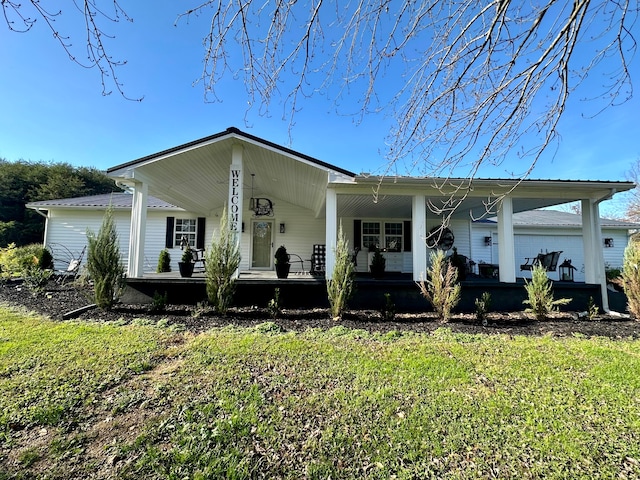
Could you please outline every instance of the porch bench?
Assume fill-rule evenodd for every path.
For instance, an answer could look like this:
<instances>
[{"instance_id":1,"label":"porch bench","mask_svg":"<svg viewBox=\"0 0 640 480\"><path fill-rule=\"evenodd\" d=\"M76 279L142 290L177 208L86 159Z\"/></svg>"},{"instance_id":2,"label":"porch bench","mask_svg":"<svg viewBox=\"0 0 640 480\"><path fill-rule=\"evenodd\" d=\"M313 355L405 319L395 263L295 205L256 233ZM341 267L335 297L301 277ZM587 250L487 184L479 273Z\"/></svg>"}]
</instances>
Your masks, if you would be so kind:
<instances>
[{"instance_id":1,"label":"porch bench","mask_svg":"<svg viewBox=\"0 0 640 480\"><path fill-rule=\"evenodd\" d=\"M555 272L556 270L560 255L563 251L552 251L554 252L541 253L533 257L525 257L525 263L520 265L520 270L532 271L534 267L539 265L543 267L547 272Z\"/></svg>"}]
</instances>

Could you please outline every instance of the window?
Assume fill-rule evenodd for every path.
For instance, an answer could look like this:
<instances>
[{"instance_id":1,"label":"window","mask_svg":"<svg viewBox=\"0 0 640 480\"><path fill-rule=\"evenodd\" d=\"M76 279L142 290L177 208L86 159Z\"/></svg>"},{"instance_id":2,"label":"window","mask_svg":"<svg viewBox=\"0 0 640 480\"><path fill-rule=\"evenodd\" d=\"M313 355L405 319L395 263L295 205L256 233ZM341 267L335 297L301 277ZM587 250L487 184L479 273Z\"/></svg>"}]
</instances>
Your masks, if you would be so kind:
<instances>
[{"instance_id":1,"label":"window","mask_svg":"<svg viewBox=\"0 0 640 480\"><path fill-rule=\"evenodd\" d=\"M385 222L385 250L393 252L398 252L402 251L403 239L403 222Z\"/></svg>"},{"instance_id":2,"label":"window","mask_svg":"<svg viewBox=\"0 0 640 480\"><path fill-rule=\"evenodd\" d=\"M185 238L191 248L195 248L196 244L196 231L197 219L181 219L177 218L175 221L175 245L180 246L183 238Z\"/></svg>"},{"instance_id":3,"label":"window","mask_svg":"<svg viewBox=\"0 0 640 480\"><path fill-rule=\"evenodd\" d=\"M380 223L376 222L362 222L362 244L363 248L367 249L380 248Z\"/></svg>"},{"instance_id":4,"label":"window","mask_svg":"<svg viewBox=\"0 0 640 480\"><path fill-rule=\"evenodd\" d=\"M403 251L403 241L404 237L403 226L403 222L372 222L362 221L362 248L371 250L375 248L380 248L390 252L399 252ZM384 230L381 229L384 225Z\"/></svg>"}]
</instances>

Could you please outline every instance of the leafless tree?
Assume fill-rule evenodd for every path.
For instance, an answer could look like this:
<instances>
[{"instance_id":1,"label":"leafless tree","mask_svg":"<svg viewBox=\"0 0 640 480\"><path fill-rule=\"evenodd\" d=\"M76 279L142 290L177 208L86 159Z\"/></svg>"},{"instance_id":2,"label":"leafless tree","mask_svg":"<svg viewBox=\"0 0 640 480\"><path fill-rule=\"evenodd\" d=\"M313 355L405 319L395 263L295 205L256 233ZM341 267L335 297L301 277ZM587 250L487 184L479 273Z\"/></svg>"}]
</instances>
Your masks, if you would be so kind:
<instances>
[{"instance_id":1,"label":"leafless tree","mask_svg":"<svg viewBox=\"0 0 640 480\"><path fill-rule=\"evenodd\" d=\"M123 20L129 22L133 21L126 13L117 0L111 0L111 4L97 0L74 0L69 3L70 9L64 13L68 16L76 15L78 25L82 25L83 36L80 51L85 50L86 58L78 54L78 49L73 46L71 38L68 34L60 32L57 23L61 18L64 10L52 7L49 1L46 6L39 0L28 0L23 3L19 3L14 0L0 0L3 15L7 26L11 31L19 33L26 33L32 30L38 21L43 22L51 31L54 38L64 50L71 61L85 68L97 68L100 74L103 95L109 95L114 87L124 97L130 100L142 100L142 98L130 98L125 92L116 72L117 67L124 65L126 61L114 59L110 54L107 42L115 37L106 32L105 26ZM65 19L72 24L73 20Z\"/></svg>"},{"instance_id":2,"label":"leafless tree","mask_svg":"<svg viewBox=\"0 0 640 480\"><path fill-rule=\"evenodd\" d=\"M211 19L204 41L205 60L201 78L208 98L216 99L216 83L227 73L243 76L250 101L266 110L283 93L284 116L292 120L304 97L324 93L339 106L344 96L360 96L360 109L354 115L381 112L395 116L396 126L389 134L389 175L404 168L417 168L426 174L447 176L465 166L471 179L483 163L499 164L508 156L527 157L516 177L527 175L543 151L558 138L557 126L569 96L591 75L604 75L589 83L589 96L599 98L601 107L624 102L633 94L628 64L635 54L636 44L631 31L638 17L638 1L545 0L540 2L501 0L471 3L467 0L425 1L358 0L345 2L322 0L305 1L206 0L177 19L202 14ZM539 141L530 144L530 133ZM237 59L238 45L243 55Z\"/></svg>"},{"instance_id":3,"label":"leafless tree","mask_svg":"<svg viewBox=\"0 0 640 480\"><path fill-rule=\"evenodd\" d=\"M200 79L208 101L217 101L219 79L232 74L244 80L250 105L266 115L276 102L291 126L304 98L324 94L340 112L361 117L375 112L396 119L388 137L388 164L383 176L414 171L427 175L461 177L467 181L446 186L451 193L443 205L431 207L444 213L452 211L481 166L521 158L520 169L511 173L517 178L526 178L544 150L553 146L559 138L557 127L570 95L592 100L597 110L626 101L633 94L629 65L637 49L632 31L640 10L639 0L518 0L489 0L481 3L464 0L313 0L301 1L279 0L202 0L177 18L176 23L205 24L203 69ZM113 68L119 64L106 53L99 21L129 19L115 0L111 16L98 7L99 0L87 0L75 4L85 15L90 66L98 66L104 82L109 76L122 93ZM29 30L34 22L14 0L0 0L9 28ZM57 15L46 12L37 0L28 0L38 16L48 24L65 50L70 50L66 38L58 35L53 24ZM360 100L356 111L344 111L342 105L352 108L354 97Z\"/></svg>"},{"instance_id":4,"label":"leafless tree","mask_svg":"<svg viewBox=\"0 0 640 480\"><path fill-rule=\"evenodd\" d=\"M631 192L626 204L626 208L625 217L629 220L636 222L640 222L640 157L631 167L627 174L628 180L632 181L636 184L636 188Z\"/></svg>"}]
</instances>

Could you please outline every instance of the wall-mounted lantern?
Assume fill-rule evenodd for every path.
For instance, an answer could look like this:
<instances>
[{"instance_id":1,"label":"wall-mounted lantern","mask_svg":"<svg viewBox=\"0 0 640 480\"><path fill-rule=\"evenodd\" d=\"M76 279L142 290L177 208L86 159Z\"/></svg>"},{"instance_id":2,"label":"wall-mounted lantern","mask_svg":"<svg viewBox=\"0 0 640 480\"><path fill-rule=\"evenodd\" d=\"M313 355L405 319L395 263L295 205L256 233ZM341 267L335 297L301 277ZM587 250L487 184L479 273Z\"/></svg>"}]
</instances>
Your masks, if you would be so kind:
<instances>
[{"instance_id":1,"label":"wall-mounted lantern","mask_svg":"<svg viewBox=\"0 0 640 480\"><path fill-rule=\"evenodd\" d=\"M490 236L485 236L484 238L484 242L485 246L492 246L492 237Z\"/></svg>"},{"instance_id":2,"label":"wall-mounted lantern","mask_svg":"<svg viewBox=\"0 0 640 480\"><path fill-rule=\"evenodd\" d=\"M610 248L614 247L614 242L613 238L605 238L604 241L604 245L606 248Z\"/></svg>"},{"instance_id":3,"label":"wall-mounted lantern","mask_svg":"<svg viewBox=\"0 0 640 480\"><path fill-rule=\"evenodd\" d=\"M279 228L280 233L283 234L285 233L285 225L284 223L280 223Z\"/></svg>"}]
</instances>

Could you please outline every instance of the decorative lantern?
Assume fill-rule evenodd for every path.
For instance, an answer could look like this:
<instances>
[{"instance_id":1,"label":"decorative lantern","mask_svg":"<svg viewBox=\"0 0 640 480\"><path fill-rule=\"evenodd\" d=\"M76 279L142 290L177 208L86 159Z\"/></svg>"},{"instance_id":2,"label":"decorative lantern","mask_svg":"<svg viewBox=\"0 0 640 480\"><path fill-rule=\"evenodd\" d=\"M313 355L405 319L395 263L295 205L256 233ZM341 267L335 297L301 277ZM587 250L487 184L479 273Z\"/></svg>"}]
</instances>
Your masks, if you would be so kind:
<instances>
[{"instance_id":1,"label":"decorative lantern","mask_svg":"<svg viewBox=\"0 0 640 480\"><path fill-rule=\"evenodd\" d=\"M559 267L559 276L561 281L565 281L572 282L574 281L574 270L578 269L572 265L570 259L565 259L563 263Z\"/></svg>"}]
</instances>

